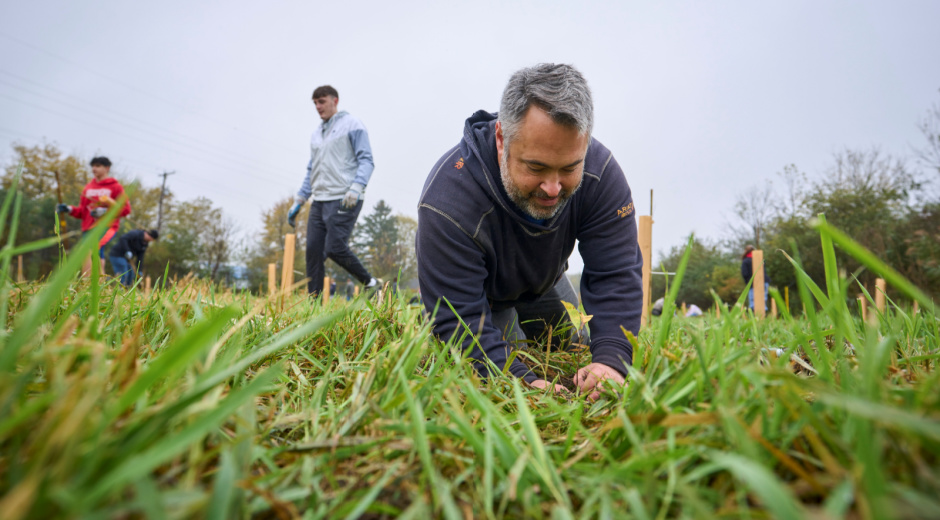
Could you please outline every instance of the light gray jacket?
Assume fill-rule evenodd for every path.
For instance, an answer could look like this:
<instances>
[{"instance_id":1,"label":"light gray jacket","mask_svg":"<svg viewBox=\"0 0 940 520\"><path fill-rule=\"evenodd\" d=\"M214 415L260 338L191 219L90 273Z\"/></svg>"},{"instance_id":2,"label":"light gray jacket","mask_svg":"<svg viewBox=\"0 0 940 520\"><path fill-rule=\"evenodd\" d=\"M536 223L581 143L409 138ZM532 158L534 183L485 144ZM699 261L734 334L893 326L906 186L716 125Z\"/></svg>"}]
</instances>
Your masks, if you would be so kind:
<instances>
[{"instance_id":1,"label":"light gray jacket","mask_svg":"<svg viewBox=\"0 0 940 520\"><path fill-rule=\"evenodd\" d=\"M342 199L349 188L355 184L362 195L374 169L371 147L366 129L361 121L344 111L340 111L328 120L321 123L311 138L311 156L303 183L296 197L296 201L302 203L312 196L314 201L329 201Z\"/></svg>"}]
</instances>

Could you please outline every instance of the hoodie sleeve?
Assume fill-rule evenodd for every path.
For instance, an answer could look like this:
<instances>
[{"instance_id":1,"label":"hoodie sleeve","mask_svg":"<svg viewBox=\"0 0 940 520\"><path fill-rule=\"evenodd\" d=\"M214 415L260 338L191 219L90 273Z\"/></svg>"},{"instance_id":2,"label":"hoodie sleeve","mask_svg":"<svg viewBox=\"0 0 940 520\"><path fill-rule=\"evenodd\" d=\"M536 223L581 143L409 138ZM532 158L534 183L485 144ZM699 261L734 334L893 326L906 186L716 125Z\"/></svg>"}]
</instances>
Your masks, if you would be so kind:
<instances>
[{"instance_id":1,"label":"hoodie sleeve","mask_svg":"<svg viewBox=\"0 0 940 520\"><path fill-rule=\"evenodd\" d=\"M442 341L448 341L453 337L462 338L460 343L471 359L474 367L482 377L487 377L491 370L486 358L502 371L510 354L510 349L501 332L492 323L490 308L485 294L484 283L487 273L483 253L470 236L440 211L426 204L419 207L419 220L416 240L419 280L422 298L429 313L434 313L434 332ZM530 382L538 378L521 360L515 359L508 369L511 374Z\"/></svg>"},{"instance_id":2,"label":"hoodie sleeve","mask_svg":"<svg viewBox=\"0 0 940 520\"><path fill-rule=\"evenodd\" d=\"M89 212L88 207L91 201L85 196L87 188L82 190L79 203L77 206L72 206L72 209L70 213L71 216L77 219L84 219Z\"/></svg>"},{"instance_id":3,"label":"hoodie sleeve","mask_svg":"<svg viewBox=\"0 0 940 520\"><path fill-rule=\"evenodd\" d=\"M349 133L349 139L358 164L356 173L352 184L359 184L364 187L368 184L374 169L374 165L371 147L367 131L362 123L357 121L355 126Z\"/></svg>"},{"instance_id":4,"label":"hoodie sleeve","mask_svg":"<svg viewBox=\"0 0 940 520\"><path fill-rule=\"evenodd\" d=\"M621 327L638 336L642 309L642 258L637 241L637 226L631 192L622 170L611 155L594 188L593 204L582 209L583 215L578 231L579 250L585 264L581 280L581 295L585 311L594 317L590 323L592 361L606 365L627 376L626 366L632 365L633 350Z\"/></svg>"},{"instance_id":5,"label":"hoodie sleeve","mask_svg":"<svg viewBox=\"0 0 940 520\"><path fill-rule=\"evenodd\" d=\"M295 198L295 202L300 203L306 202L311 195L312 167L313 159L311 156L306 169L306 175L299 190Z\"/></svg>"},{"instance_id":6,"label":"hoodie sleeve","mask_svg":"<svg viewBox=\"0 0 940 520\"><path fill-rule=\"evenodd\" d=\"M138 238L134 254L136 261L136 271L139 273L142 267L148 244L143 238L143 231Z\"/></svg>"}]
</instances>

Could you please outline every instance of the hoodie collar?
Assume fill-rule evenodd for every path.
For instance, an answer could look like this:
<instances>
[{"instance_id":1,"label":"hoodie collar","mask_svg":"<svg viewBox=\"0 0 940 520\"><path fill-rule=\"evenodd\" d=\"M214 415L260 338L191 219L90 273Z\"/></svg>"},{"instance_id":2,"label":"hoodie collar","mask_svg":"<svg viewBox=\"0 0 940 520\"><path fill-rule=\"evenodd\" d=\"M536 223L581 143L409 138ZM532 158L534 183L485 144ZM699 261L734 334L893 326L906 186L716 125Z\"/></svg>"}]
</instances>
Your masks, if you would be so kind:
<instances>
[{"instance_id":1,"label":"hoodie collar","mask_svg":"<svg viewBox=\"0 0 940 520\"><path fill-rule=\"evenodd\" d=\"M335 123L337 121L349 113L345 111L339 111L329 119L321 122L321 130L324 135Z\"/></svg>"}]
</instances>

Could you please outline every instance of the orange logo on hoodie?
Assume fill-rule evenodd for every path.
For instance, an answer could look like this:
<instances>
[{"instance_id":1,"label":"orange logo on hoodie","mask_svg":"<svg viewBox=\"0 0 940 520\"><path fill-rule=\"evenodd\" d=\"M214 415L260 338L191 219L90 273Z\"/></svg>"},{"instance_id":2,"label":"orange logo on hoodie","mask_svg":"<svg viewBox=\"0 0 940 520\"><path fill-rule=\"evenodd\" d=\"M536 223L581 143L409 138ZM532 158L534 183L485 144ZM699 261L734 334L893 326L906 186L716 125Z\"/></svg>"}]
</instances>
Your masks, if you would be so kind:
<instances>
[{"instance_id":1,"label":"orange logo on hoodie","mask_svg":"<svg viewBox=\"0 0 940 520\"><path fill-rule=\"evenodd\" d=\"M454 166L457 169L462 169L463 165L464 167L464 162L463 158L460 158Z\"/></svg>"}]
</instances>

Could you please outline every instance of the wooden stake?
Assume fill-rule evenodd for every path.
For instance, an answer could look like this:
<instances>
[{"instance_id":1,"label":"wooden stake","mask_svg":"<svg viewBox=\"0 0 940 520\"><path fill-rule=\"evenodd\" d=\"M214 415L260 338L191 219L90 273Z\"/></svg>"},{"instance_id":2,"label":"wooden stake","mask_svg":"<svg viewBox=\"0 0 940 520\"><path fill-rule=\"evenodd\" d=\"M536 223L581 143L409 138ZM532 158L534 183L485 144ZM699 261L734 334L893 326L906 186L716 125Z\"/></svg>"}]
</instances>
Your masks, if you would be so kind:
<instances>
[{"instance_id":1,"label":"wooden stake","mask_svg":"<svg viewBox=\"0 0 940 520\"><path fill-rule=\"evenodd\" d=\"M151 292L151 278L150 276L146 276L144 281L145 283L144 288L144 292L145 296L149 296Z\"/></svg>"},{"instance_id":2,"label":"wooden stake","mask_svg":"<svg viewBox=\"0 0 940 520\"><path fill-rule=\"evenodd\" d=\"M360 288L358 285L354 287L354 297L358 297L358 296L360 292Z\"/></svg>"},{"instance_id":3,"label":"wooden stake","mask_svg":"<svg viewBox=\"0 0 940 520\"><path fill-rule=\"evenodd\" d=\"M917 301L914 301L913 306L913 314L917 314L919 311L919 305Z\"/></svg>"},{"instance_id":4,"label":"wooden stake","mask_svg":"<svg viewBox=\"0 0 940 520\"><path fill-rule=\"evenodd\" d=\"M716 318L720 318L721 314L721 304L720 302L716 302L715 307L716 314Z\"/></svg>"},{"instance_id":5,"label":"wooden stake","mask_svg":"<svg viewBox=\"0 0 940 520\"><path fill-rule=\"evenodd\" d=\"M785 292L785 304L788 311L788 313L790 309L789 294L788 286L784 286Z\"/></svg>"},{"instance_id":6,"label":"wooden stake","mask_svg":"<svg viewBox=\"0 0 940 520\"><path fill-rule=\"evenodd\" d=\"M277 291L276 264L275 263L268 263L268 282L269 296L273 296Z\"/></svg>"},{"instance_id":7,"label":"wooden stake","mask_svg":"<svg viewBox=\"0 0 940 520\"><path fill-rule=\"evenodd\" d=\"M329 276L325 276L323 280L323 303L328 304L330 300L331 296L330 291L331 285L331 281Z\"/></svg>"},{"instance_id":8,"label":"wooden stake","mask_svg":"<svg viewBox=\"0 0 940 520\"><path fill-rule=\"evenodd\" d=\"M771 309L771 317L775 319L776 319L778 315L778 311L776 302L777 301L773 298L770 299Z\"/></svg>"},{"instance_id":9,"label":"wooden stake","mask_svg":"<svg viewBox=\"0 0 940 520\"><path fill-rule=\"evenodd\" d=\"M638 243L643 259L642 278L643 298L641 322L641 328L650 323L651 317L651 255L652 248L651 241L651 230L653 221L651 216L639 216Z\"/></svg>"},{"instance_id":10,"label":"wooden stake","mask_svg":"<svg viewBox=\"0 0 940 520\"><path fill-rule=\"evenodd\" d=\"M875 302L876 307L879 313L883 314L886 310L886 296L885 292L886 288L886 283L884 279L879 278L876 279Z\"/></svg>"},{"instance_id":11,"label":"wooden stake","mask_svg":"<svg viewBox=\"0 0 940 520\"><path fill-rule=\"evenodd\" d=\"M57 197L58 203L63 203L63 198L59 171L54 171L56 181ZM67 221L65 218L65 214L57 214L60 222L60 227L59 231L61 236L67 234ZM67 250L69 248L68 239L63 237L62 240L62 247Z\"/></svg>"},{"instance_id":12,"label":"wooden stake","mask_svg":"<svg viewBox=\"0 0 940 520\"><path fill-rule=\"evenodd\" d=\"M17 280L20 283L24 282L25 280L23 269L23 259L22 255L18 255L17 259L18 263Z\"/></svg>"},{"instance_id":13,"label":"wooden stake","mask_svg":"<svg viewBox=\"0 0 940 520\"><path fill-rule=\"evenodd\" d=\"M861 317L863 321L868 321L867 310L867 300L863 294L859 294L858 299L860 307Z\"/></svg>"},{"instance_id":14,"label":"wooden stake","mask_svg":"<svg viewBox=\"0 0 940 520\"><path fill-rule=\"evenodd\" d=\"M294 272L293 273L296 235L291 233L285 235L284 253L282 269L282 281L281 290L284 295L288 294L293 284L293 280Z\"/></svg>"},{"instance_id":15,"label":"wooden stake","mask_svg":"<svg viewBox=\"0 0 940 520\"><path fill-rule=\"evenodd\" d=\"M754 297L754 314L759 318L764 318L766 314L765 299L763 254L762 250L754 250L752 253L752 263L753 281L752 285Z\"/></svg>"}]
</instances>

